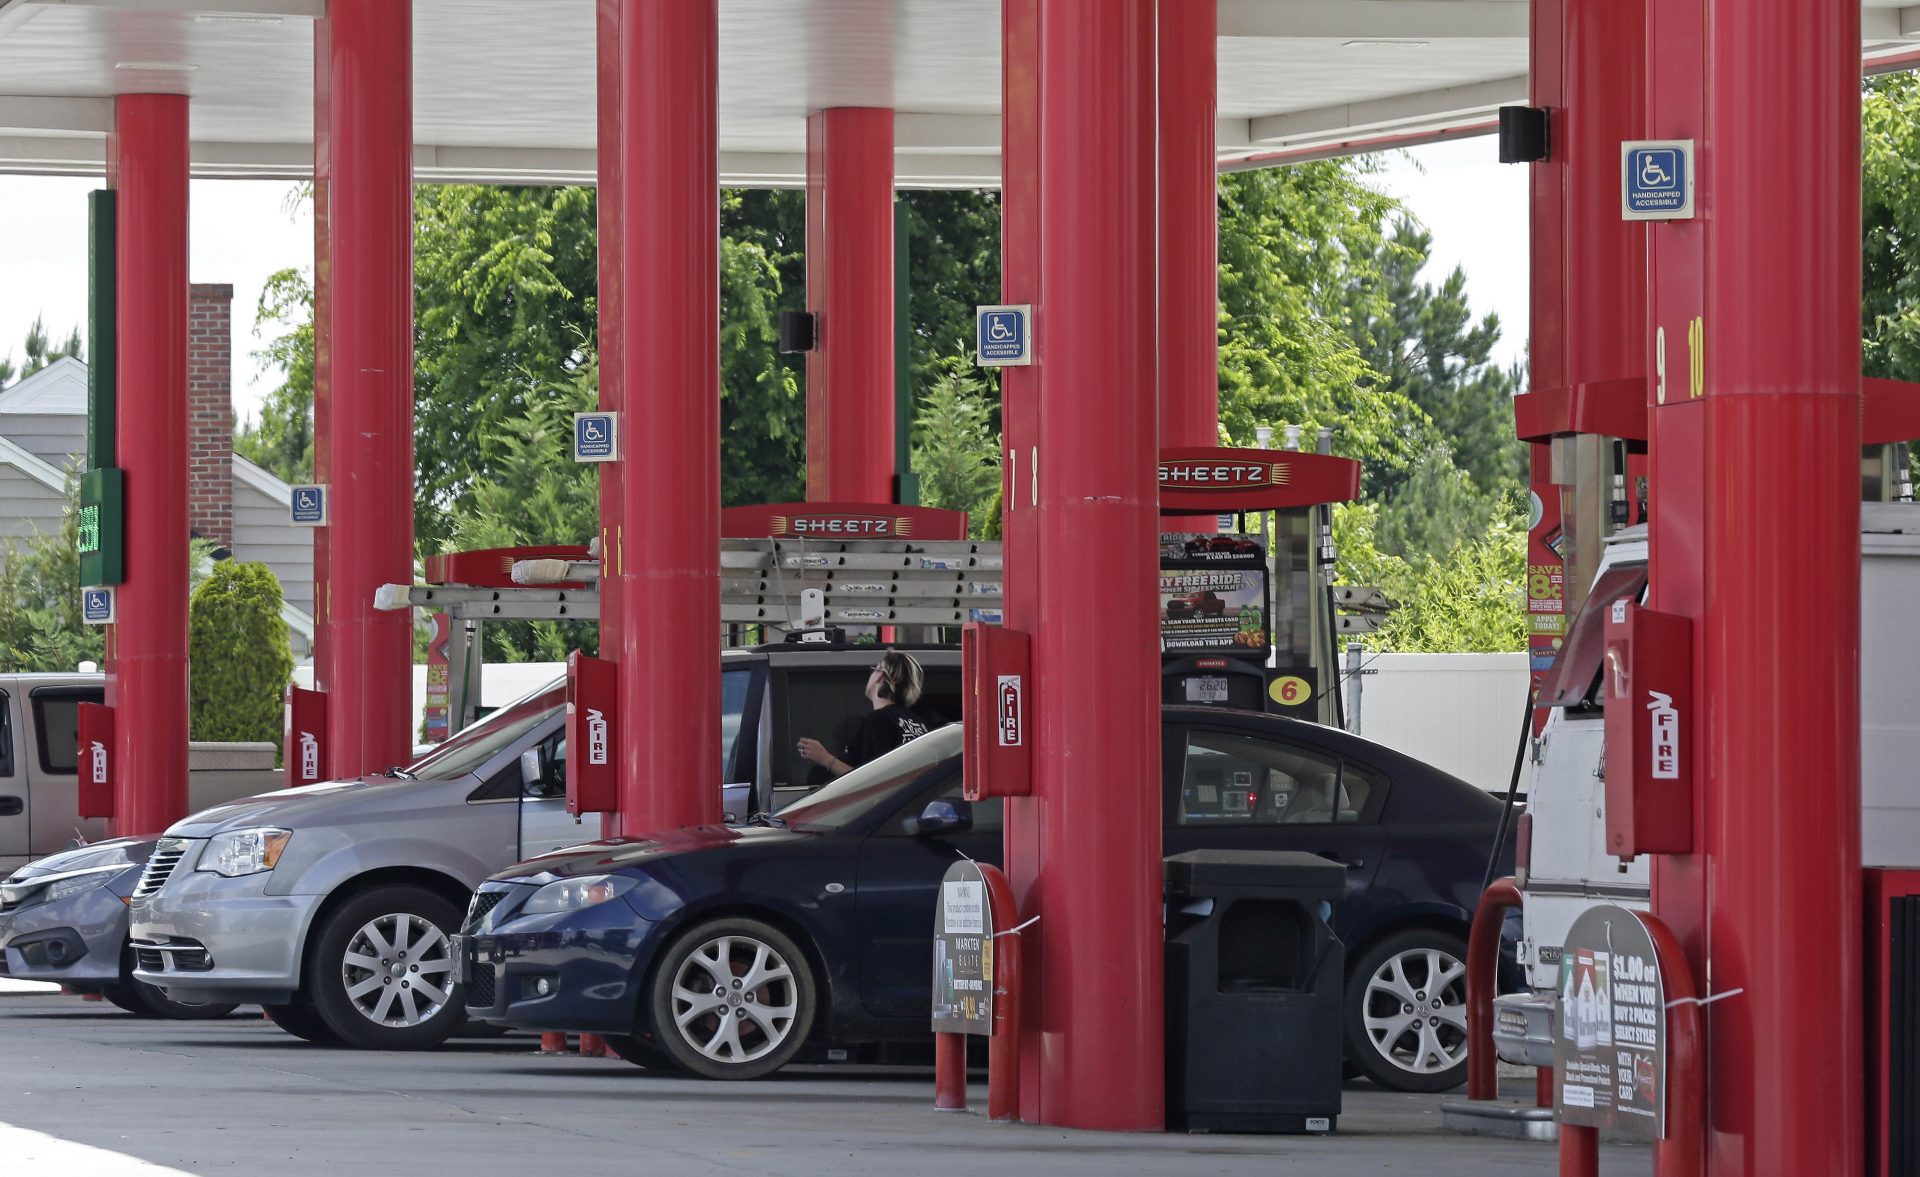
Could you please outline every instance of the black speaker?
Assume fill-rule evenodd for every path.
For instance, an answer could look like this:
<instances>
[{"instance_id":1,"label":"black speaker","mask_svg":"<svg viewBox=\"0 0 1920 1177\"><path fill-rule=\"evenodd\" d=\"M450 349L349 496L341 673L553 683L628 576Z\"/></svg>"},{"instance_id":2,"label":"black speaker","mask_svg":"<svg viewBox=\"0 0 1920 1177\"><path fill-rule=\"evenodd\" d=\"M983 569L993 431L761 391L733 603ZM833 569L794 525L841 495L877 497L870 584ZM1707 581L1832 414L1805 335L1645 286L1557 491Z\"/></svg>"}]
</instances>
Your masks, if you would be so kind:
<instances>
[{"instance_id":1,"label":"black speaker","mask_svg":"<svg viewBox=\"0 0 1920 1177\"><path fill-rule=\"evenodd\" d=\"M780 310L777 319L777 351L782 354L806 353L816 349L816 317L812 312L803 310Z\"/></svg>"},{"instance_id":2,"label":"black speaker","mask_svg":"<svg viewBox=\"0 0 1920 1177\"><path fill-rule=\"evenodd\" d=\"M1499 163L1525 163L1546 160L1549 156L1549 119L1547 109L1522 106L1504 106L1499 109Z\"/></svg>"}]
</instances>

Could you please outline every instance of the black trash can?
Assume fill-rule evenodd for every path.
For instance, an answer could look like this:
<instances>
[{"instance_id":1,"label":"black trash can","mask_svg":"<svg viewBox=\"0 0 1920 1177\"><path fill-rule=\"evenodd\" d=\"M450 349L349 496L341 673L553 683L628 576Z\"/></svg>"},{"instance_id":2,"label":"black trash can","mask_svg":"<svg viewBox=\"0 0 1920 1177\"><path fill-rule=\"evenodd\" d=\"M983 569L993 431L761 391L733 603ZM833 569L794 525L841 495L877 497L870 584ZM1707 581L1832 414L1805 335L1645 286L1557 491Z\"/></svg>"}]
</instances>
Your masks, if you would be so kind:
<instances>
[{"instance_id":1,"label":"black trash can","mask_svg":"<svg viewBox=\"0 0 1920 1177\"><path fill-rule=\"evenodd\" d=\"M1171 1129L1200 1132L1300 1133L1333 1131L1341 1107L1344 950L1320 911L1344 893L1346 869L1318 856L1296 852L1207 850L1180 854L1165 859L1167 1117Z\"/></svg>"}]
</instances>

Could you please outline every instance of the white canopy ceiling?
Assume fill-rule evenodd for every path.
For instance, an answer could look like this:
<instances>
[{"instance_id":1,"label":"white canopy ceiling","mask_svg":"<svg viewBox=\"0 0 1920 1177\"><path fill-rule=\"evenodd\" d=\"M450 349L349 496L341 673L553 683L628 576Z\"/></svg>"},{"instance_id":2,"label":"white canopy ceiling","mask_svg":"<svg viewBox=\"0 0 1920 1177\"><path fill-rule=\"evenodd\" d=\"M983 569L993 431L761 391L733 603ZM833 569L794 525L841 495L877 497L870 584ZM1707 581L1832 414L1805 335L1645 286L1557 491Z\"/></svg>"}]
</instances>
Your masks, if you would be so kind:
<instances>
[{"instance_id":1,"label":"white canopy ceiling","mask_svg":"<svg viewBox=\"0 0 1920 1177\"><path fill-rule=\"evenodd\" d=\"M190 95L195 175L298 178L311 170L312 28L325 0L0 0L0 172L98 174L116 92L180 92ZM902 187L960 187L998 184L1000 0L720 0L720 145L722 178L729 184L793 185L804 179L804 118L810 111L841 104L896 109L897 174ZM1527 0L1219 0L1219 149L1224 165L1273 155L1337 154L1356 141L1385 135L1410 140L1482 129L1498 106L1526 100ZM415 142L419 180L591 182L594 171L594 0L415 0ZM1863 9L1866 57L1885 60L1920 49L1920 5L1868 0Z\"/></svg>"}]
</instances>

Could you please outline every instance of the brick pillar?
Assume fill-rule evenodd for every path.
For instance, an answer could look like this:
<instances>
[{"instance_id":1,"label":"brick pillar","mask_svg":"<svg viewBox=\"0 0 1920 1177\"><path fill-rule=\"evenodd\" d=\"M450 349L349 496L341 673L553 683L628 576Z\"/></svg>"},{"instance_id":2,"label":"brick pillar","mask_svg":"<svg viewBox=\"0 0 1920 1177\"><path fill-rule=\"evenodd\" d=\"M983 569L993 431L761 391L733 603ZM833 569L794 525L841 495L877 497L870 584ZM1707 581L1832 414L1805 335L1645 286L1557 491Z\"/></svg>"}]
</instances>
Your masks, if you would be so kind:
<instances>
[{"instance_id":1,"label":"brick pillar","mask_svg":"<svg viewBox=\"0 0 1920 1177\"><path fill-rule=\"evenodd\" d=\"M210 540L222 548L232 548L232 494L231 305L233 290L231 284L194 284L190 286L189 313L189 527L193 536Z\"/></svg>"}]
</instances>

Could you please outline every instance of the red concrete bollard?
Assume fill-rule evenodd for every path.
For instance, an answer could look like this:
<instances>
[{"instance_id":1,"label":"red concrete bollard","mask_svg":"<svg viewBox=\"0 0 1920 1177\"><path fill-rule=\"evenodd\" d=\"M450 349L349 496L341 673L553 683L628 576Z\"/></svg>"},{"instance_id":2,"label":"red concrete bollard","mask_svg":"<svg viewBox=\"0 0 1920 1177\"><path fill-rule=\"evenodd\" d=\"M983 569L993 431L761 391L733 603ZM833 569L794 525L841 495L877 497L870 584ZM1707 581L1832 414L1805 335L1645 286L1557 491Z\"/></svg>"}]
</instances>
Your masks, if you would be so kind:
<instances>
[{"instance_id":1,"label":"red concrete bollard","mask_svg":"<svg viewBox=\"0 0 1920 1177\"><path fill-rule=\"evenodd\" d=\"M935 1065L936 1094L935 1106L938 1111L967 1111L966 1050L966 1036L961 1034L939 1033L935 1035L936 1056Z\"/></svg>"}]
</instances>

